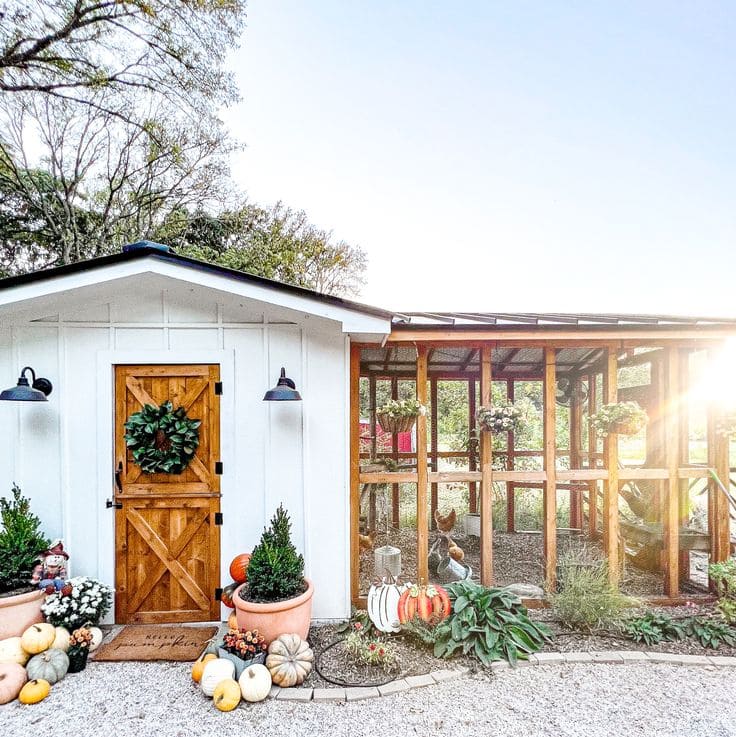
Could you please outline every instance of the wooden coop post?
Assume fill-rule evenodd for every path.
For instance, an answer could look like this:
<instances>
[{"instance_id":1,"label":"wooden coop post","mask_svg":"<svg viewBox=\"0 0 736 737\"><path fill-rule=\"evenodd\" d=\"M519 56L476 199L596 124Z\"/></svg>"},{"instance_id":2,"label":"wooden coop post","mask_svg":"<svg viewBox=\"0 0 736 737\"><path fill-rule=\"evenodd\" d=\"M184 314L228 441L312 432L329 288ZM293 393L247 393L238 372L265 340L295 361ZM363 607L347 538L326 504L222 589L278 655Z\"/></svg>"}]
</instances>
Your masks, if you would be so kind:
<instances>
[{"instance_id":1,"label":"wooden coop post","mask_svg":"<svg viewBox=\"0 0 736 737\"><path fill-rule=\"evenodd\" d=\"M668 478L664 492L662 515L663 533L664 591L666 596L675 597L679 594L679 534L680 508L679 481L678 477L680 437L679 430L679 350L675 347L668 347L666 355L666 400L664 409L665 435L665 453Z\"/></svg>"},{"instance_id":2,"label":"wooden coop post","mask_svg":"<svg viewBox=\"0 0 736 737\"><path fill-rule=\"evenodd\" d=\"M417 572L420 584L428 584L428 507L427 503L428 479L427 434L427 415L419 415L416 422L417 484L416 496L417 510ZM427 376L428 362L427 357L428 351L426 345L418 344L417 349L416 376L416 396L421 405L427 406Z\"/></svg>"},{"instance_id":3,"label":"wooden coop post","mask_svg":"<svg viewBox=\"0 0 736 737\"><path fill-rule=\"evenodd\" d=\"M619 524L618 501L619 488L618 445L617 434L607 435L604 444L604 456L608 477L604 482L603 491L603 540L604 550L608 560L609 577L612 584L618 587L619 579ZM615 347L608 347L606 351L606 359L603 377L603 404L616 404L618 395L617 382L617 356Z\"/></svg>"},{"instance_id":4,"label":"wooden coop post","mask_svg":"<svg viewBox=\"0 0 736 737\"><path fill-rule=\"evenodd\" d=\"M370 433L371 462L375 462L377 455L377 444L376 393L376 377L372 374L369 378L369 411Z\"/></svg>"},{"instance_id":5,"label":"wooden coop post","mask_svg":"<svg viewBox=\"0 0 736 737\"><path fill-rule=\"evenodd\" d=\"M690 463L689 442L689 405L687 399L690 389L689 358L689 349L680 349L679 358L679 374L678 381L680 402L679 403L678 429L679 437L678 449L680 465L686 466ZM690 479L679 479L679 527L687 527L689 519L689 499ZM679 569L680 581L683 582L690 578L690 554L688 550L681 550L679 554Z\"/></svg>"},{"instance_id":6,"label":"wooden coop post","mask_svg":"<svg viewBox=\"0 0 736 737\"><path fill-rule=\"evenodd\" d=\"M469 439L476 426L475 414L476 416L476 380L473 378L468 380L468 416ZM469 483L469 512L473 514L477 513L477 484L474 480ZM477 469L475 454L468 447L468 467L470 471L476 471Z\"/></svg>"},{"instance_id":7,"label":"wooden coop post","mask_svg":"<svg viewBox=\"0 0 736 737\"><path fill-rule=\"evenodd\" d=\"M580 469L581 447L581 405L580 401L581 379L576 376L573 380L573 391L571 397L569 417L570 459L570 469ZM582 495L580 487L577 483L573 482L570 489L570 528L582 529Z\"/></svg>"},{"instance_id":8,"label":"wooden coop post","mask_svg":"<svg viewBox=\"0 0 736 737\"><path fill-rule=\"evenodd\" d=\"M430 381L431 426L430 431L431 457L431 467L434 472L438 472L438 384L437 379L433 377ZM431 498L430 509L431 513L429 523L432 530L436 530L435 513L438 508L438 484L432 481L431 488Z\"/></svg>"},{"instance_id":9,"label":"wooden coop post","mask_svg":"<svg viewBox=\"0 0 736 737\"><path fill-rule=\"evenodd\" d=\"M350 420L350 495L351 499L350 508L350 572L352 600L356 602L360 593L359 571L360 561L359 541L358 537L360 509L360 485L359 481L360 467L360 347L351 345L350 352L350 382L349 386L350 400L349 416Z\"/></svg>"},{"instance_id":10,"label":"wooden coop post","mask_svg":"<svg viewBox=\"0 0 736 737\"><path fill-rule=\"evenodd\" d=\"M392 486L392 526L399 530L400 524L399 486L399 485L395 482ZM392 450L392 459L396 465L399 459L398 440L398 435L393 432L391 436ZM398 401L398 377L391 377L391 398Z\"/></svg>"},{"instance_id":11,"label":"wooden coop post","mask_svg":"<svg viewBox=\"0 0 736 737\"><path fill-rule=\"evenodd\" d=\"M598 482L594 480L589 482L588 515L588 535L591 540L596 539L598 535L597 527L598 511ZM596 458L597 448L597 434L590 421L588 424L588 465L590 469L596 468L597 464ZM597 394L597 373L592 373L588 375L588 418L596 412Z\"/></svg>"},{"instance_id":12,"label":"wooden coop post","mask_svg":"<svg viewBox=\"0 0 736 737\"><path fill-rule=\"evenodd\" d=\"M492 585L493 577L493 535L492 512L492 435L489 431L485 430L480 433L481 492L480 517L481 547L481 583L486 586ZM492 391L491 346L487 344L481 348L481 406L488 407L492 402Z\"/></svg>"},{"instance_id":13,"label":"wooden coop post","mask_svg":"<svg viewBox=\"0 0 736 737\"><path fill-rule=\"evenodd\" d=\"M556 536L557 529L556 470L556 352L554 347L545 347L544 352L544 412L543 423L545 480L543 491L543 540L546 588L548 592L554 591L556 584L557 543Z\"/></svg>"},{"instance_id":14,"label":"wooden coop post","mask_svg":"<svg viewBox=\"0 0 736 737\"><path fill-rule=\"evenodd\" d=\"M506 483L506 492L507 532L511 533L515 532L515 484L512 480ZM508 431L507 448L507 470L513 471L515 464L515 441L514 430ZM515 396L514 381L509 378L506 382L507 392L507 401L513 404Z\"/></svg>"}]
</instances>

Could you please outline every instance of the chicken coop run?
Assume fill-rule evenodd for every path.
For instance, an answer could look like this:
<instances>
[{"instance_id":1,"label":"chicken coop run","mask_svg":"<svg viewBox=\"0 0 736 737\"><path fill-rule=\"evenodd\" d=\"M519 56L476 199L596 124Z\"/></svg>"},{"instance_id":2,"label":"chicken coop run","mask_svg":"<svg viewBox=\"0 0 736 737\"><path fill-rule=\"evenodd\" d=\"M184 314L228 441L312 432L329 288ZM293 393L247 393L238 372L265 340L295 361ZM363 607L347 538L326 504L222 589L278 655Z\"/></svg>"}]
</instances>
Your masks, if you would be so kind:
<instances>
[{"instance_id":1,"label":"chicken coop run","mask_svg":"<svg viewBox=\"0 0 736 737\"><path fill-rule=\"evenodd\" d=\"M406 580L442 583L468 576L487 585L516 585L528 598L540 598L555 589L562 564L584 565L586 558L607 558L610 580L627 593L653 601L674 603L709 595L708 564L728 557L732 547L731 522L735 507L730 481L735 454L721 423L727 399L733 394L734 322L654 316L416 313L395 317L391 334L383 344L351 344L351 586L353 603L361 604L373 579L385 575L387 555ZM631 434L613 433L602 436L591 421L602 406L635 401L645 410L649 423ZM376 412L386 401L415 398L428 409L410 430L387 435ZM478 408L513 406L524 416L513 430L493 433L478 428Z\"/></svg>"}]
</instances>

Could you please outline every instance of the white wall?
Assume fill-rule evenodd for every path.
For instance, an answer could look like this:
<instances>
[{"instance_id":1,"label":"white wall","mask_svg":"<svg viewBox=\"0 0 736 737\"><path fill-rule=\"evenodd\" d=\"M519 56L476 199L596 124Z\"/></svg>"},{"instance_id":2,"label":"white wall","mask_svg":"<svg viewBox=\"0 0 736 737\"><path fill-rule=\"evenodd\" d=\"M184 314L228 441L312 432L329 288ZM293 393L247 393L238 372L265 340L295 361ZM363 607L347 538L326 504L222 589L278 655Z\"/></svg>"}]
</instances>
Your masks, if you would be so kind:
<instances>
[{"instance_id":1,"label":"white wall","mask_svg":"<svg viewBox=\"0 0 736 737\"><path fill-rule=\"evenodd\" d=\"M45 313L0 330L0 389L15 384L20 368L29 364L55 384L48 402L41 405L0 403L0 495L17 481L41 518L47 536L64 538L73 575L91 575L113 584L113 512L104 508L112 492L112 390L110 362L194 362L211 355L222 359L234 380L225 383L221 431L225 472L222 479L222 584L229 583L227 568L234 554L252 549L279 502L283 502L291 514L295 544L306 555L307 573L315 582L314 618L335 618L349 615L349 588L347 372L347 341L339 323L295 315L294 324L284 324L283 308L277 313L278 325L261 304L202 289L155 290L148 287L136 294L110 296L109 302L75 307L58 315ZM274 384L283 364L305 398L302 403L263 403L263 392Z\"/></svg>"}]
</instances>

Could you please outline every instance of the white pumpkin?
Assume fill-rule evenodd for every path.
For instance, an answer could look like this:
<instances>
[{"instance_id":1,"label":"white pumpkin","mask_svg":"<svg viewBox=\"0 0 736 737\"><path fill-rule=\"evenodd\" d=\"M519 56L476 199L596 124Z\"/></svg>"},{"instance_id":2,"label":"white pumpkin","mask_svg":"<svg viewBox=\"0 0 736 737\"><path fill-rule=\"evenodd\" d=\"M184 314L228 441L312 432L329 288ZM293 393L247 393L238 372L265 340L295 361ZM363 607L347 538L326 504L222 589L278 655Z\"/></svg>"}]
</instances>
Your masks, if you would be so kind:
<instances>
[{"instance_id":1,"label":"white pumpkin","mask_svg":"<svg viewBox=\"0 0 736 737\"><path fill-rule=\"evenodd\" d=\"M92 636L92 640L89 646L89 651L92 652L98 648L102 641L104 636L100 628L96 627L90 627L89 631Z\"/></svg>"},{"instance_id":2,"label":"white pumpkin","mask_svg":"<svg viewBox=\"0 0 736 737\"><path fill-rule=\"evenodd\" d=\"M387 581L384 577L381 583L370 587L367 598L367 609L370 620L379 631L387 633L394 633L400 631L398 608L399 599L404 591L408 588L408 584L400 585L392 578Z\"/></svg>"},{"instance_id":3,"label":"white pumpkin","mask_svg":"<svg viewBox=\"0 0 736 737\"><path fill-rule=\"evenodd\" d=\"M204 694L209 697L213 696L215 689L220 682L227 679L233 679L235 674L235 665L231 660L224 658L218 658L208 662L205 666L201 680L201 687Z\"/></svg>"},{"instance_id":4,"label":"white pumpkin","mask_svg":"<svg viewBox=\"0 0 736 737\"><path fill-rule=\"evenodd\" d=\"M238 680L240 687L242 696L245 701L254 703L262 701L269 695L272 683L271 675L267 667L261 664L254 664L245 669Z\"/></svg>"},{"instance_id":5,"label":"white pumpkin","mask_svg":"<svg viewBox=\"0 0 736 737\"><path fill-rule=\"evenodd\" d=\"M55 629L55 638L50 649L57 649L67 653L70 645L70 632L65 628L58 625Z\"/></svg>"},{"instance_id":6,"label":"white pumpkin","mask_svg":"<svg viewBox=\"0 0 736 737\"><path fill-rule=\"evenodd\" d=\"M17 663L21 665L25 665L30 656L21 646L21 637L12 637L4 640L0 641L0 663Z\"/></svg>"}]
</instances>

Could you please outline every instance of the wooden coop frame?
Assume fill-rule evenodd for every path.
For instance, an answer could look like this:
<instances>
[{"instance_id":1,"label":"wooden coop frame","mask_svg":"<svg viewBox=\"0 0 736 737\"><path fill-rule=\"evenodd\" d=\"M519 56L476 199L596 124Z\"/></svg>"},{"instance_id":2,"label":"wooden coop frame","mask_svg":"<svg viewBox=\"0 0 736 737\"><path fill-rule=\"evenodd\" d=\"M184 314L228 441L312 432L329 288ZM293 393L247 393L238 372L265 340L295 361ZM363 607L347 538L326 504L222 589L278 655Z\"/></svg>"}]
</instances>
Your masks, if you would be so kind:
<instances>
[{"instance_id":1,"label":"wooden coop frame","mask_svg":"<svg viewBox=\"0 0 736 737\"><path fill-rule=\"evenodd\" d=\"M730 481L729 440L716 432L720 408L716 402L708 406L706 464L689 463L688 405L677 400L689 390L688 357L691 352L706 350L713 361L728 339L736 336L736 322L691 318L571 315L419 313L400 317L384 345L352 343L350 357L350 451L351 587L353 604L365 606L360 590L359 551L360 494L365 484L388 484L392 490L392 520L398 520L398 484L416 483L417 525L417 578L428 582L429 509L437 509L439 483L468 482L471 510L480 502L480 581L485 585L493 585L492 482L507 481L507 524L513 532L514 487L543 489L542 537L546 588L555 589L557 557L557 489L569 489L571 527L586 527L591 537L600 531L612 582L618 585L620 546L619 489L628 482L654 481L660 485L663 593L648 600L664 604L682 603L680 588L684 550L680 546L681 527L687 520L688 485L697 479L708 479L708 532L710 561L725 560L732 550L729 499L710 474ZM437 381L460 380L469 381L468 408L470 427L474 427L476 381L480 384L480 404L490 405L492 381L506 380L511 401L515 381L532 380L543 382L543 449L517 452L510 435L507 469L494 470L491 432L480 432L478 468L474 468L471 454L439 451L437 437ZM590 401L609 404L621 399L616 379L620 367L650 361L659 393L655 411L649 415L659 434L659 451L656 467L619 467L618 443L606 438L600 449L594 431L582 422L581 406L573 400L570 405L570 448L558 449L555 423L557 378L563 375L575 382L587 382ZM360 467L376 450L360 455L360 378L368 378L371 407L375 410L376 380L390 380L392 396L396 398L399 379L415 380L417 397L424 405L431 397L431 434L425 416L417 418L415 468L392 471ZM454 455L469 457L468 471L438 471L438 459ZM526 454L542 456L542 470L528 471L515 468L514 458ZM463 354L455 366L435 366L444 348ZM532 348L542 357L531 366L522 366L513 359L528 354ZM408 347L416 352L413 361L397 361L396 357ZM366 359L363 351L382 352L382 365ZM557 456L570 455L570 469L557 469ZM598 516L598 481L603 485L602 507ZM399 459L395 436L389 458ZM568 364L559 359L574 352L576 359ZM376 418L373 410L370 421L374 439ZM586 451L582 435L588 433Z\"/></svg>"}]
</instances>

